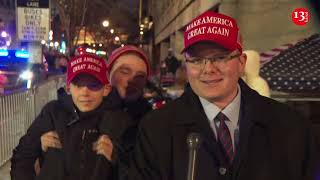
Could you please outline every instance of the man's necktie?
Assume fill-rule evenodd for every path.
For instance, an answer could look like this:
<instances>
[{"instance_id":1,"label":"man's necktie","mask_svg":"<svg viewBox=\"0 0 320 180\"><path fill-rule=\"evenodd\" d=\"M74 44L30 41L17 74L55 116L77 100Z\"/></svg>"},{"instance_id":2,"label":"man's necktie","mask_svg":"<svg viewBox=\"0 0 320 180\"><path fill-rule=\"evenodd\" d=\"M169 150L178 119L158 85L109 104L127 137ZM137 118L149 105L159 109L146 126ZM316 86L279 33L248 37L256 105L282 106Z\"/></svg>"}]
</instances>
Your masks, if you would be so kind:
<instances>
[{"instance_id":1,"label":"man's necktie","mask_svg":"<svg viewBox=\"0 0 320 180\"><path fill-rule=\"evenodd\" d=\"M232 141L231 136L229 129L226 124L225 121L229 121L229 119L221 112L215 117L214 121L216 126L218 140L220 143L224 151L230 164L232 164L232 162L234 158L234 153Z\"/></svg>"}]
</instances>

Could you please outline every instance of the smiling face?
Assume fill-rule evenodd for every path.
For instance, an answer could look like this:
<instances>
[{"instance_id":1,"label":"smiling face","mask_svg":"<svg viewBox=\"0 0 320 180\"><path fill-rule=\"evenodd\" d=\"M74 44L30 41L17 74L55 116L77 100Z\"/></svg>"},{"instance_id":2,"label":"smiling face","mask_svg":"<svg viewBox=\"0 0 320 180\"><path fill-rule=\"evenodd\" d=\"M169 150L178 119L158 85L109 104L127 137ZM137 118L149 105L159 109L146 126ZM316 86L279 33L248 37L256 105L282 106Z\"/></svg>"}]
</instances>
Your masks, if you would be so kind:
<instances>
[{"instance_id":1,"label":"smiling face","mask_svg":"<svg viewBox=\"0 0 320 180\"><path fill-rule=\"evenodd\" d=\"M237 87L238 81L242 74L243 74L246 60L246 57L243 53L239 56L235 57L223 62L205 62L203 66L199 66L186 61L186 67L188 79L191 86L194 92L199 96L207 100L221 108L223 108L230 103L237 94ZM228 55L232 53L221 47L210 43L206 43L198 43L192 46L185 54L186 59L194 57L207 58L219 57Z\"/></svg>"},{"instance_id":2,"label":"smiling face","mask_svg":"<svg viewBox=\"0 0 320 180\"><path fill-rule=\"evenodd\" d=\"M77 108L82 112L88 112L94 110L102 103L103 99L103 97L108 95L111 89L111 85L104 85L98 80L94 77L90 75L84 74L79 74L78 76L73 79L70 85L69 89L74 103Z\"/></svg>"},{"instance_id":3,"label":"smiling face","mask_svg":"<svg viewBox=\"0 0 320 180\"><path fill-rule=\"evenodd\" d=\"M145 86L147 78L147 67L143 60L137 55L133 53L128 53L130 54L125 54L120 56L115 63L112 68L116 68L111 70L113 72L110 78L112 86L116 88L121 98L128 101L134 101L141 97L143 94L143 90Z\"/></svg>"}]
</instances>

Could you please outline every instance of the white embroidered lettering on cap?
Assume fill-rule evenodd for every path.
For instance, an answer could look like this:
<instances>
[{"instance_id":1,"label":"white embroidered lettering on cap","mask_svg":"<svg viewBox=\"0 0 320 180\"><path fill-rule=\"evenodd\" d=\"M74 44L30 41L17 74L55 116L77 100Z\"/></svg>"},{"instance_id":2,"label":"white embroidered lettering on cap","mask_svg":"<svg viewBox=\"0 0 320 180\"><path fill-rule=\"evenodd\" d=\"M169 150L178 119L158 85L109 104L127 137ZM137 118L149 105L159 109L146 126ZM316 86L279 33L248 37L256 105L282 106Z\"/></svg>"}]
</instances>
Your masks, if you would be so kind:
<instances>
[{"instance_id":1,"label":"white embroidered lettering on cap","mask_svg":"<svg viewBox=\"0 0 320 180\"><path fill-rule=\"evenodd\" d=\"M206 17L203 17L195 21L187 26L186 31L190 31L188 30L195 28L200 25L209 23L211 24L215 24L227 26L231 28L233 28L233 24L230 20L217 17L208 16L204 16Z\"/></svg>"},{"instance_id":2,"label":"white embroidered lettering on cap","mask_svg":"<svg viewBox=\"0 0 320 180\"><path fill-rule=\"evenodd\" d=\"M84 64L80 65L76 65L75 68L74 66L72 70L74 74L76 71L77 71L85 69L87 64Z\"/></svg>"},{"instance_id":3,"label":"white embroidered lettering on cap","mask_svg":"<svg viewBox=\"0 0 320 180\"><path fill-rule=\"evenodd\" d=\"M199 27L201 28L197 28L193 30L188 33L188 40L193 37L199 35L204 34L206 30L206 27Z\"/></svg>"},{"instance_id":4,"label":"white embroidered lettering on cap","mask_svg":"<svg viewBox=\"0 0 320 180\"><path fill-rule=\"evenodd\" d=\"M214 27L209 27L207 33L210 34L208 33L213 34L218 34L220 35L229 37L230 33L230 30L226 28L224 28L213 26Z\"/></svg>"},{"instance_id":5,"label":"white embroidered lettering on cap","mask_svg":"<svg viewBox=\"0 0 320 180\"><path fill-rule=\"evenodd\" d=\"M100 68L92 64L89 64L87 68L88 69L98 72L102 71L101 70Z\"/></svg>"},{"instance_id":6,"label":"white embroidered lettering on cap","mask_svg":"<svg viewBox=\"0 0 320 180\"><path fill-rule=\"evenodd\" d=\"M71 66L73 66L77 64L82 63L82 58L79 58L71 62Z\"/></svg>"},{"instance_id":7,"label":"white embroidered lettering on cap","mask_svg":"<svg viewBox=\"0 0 320 180\"><path fill-rule=\"evenodd\" d=\"M102 63L98 60L94 58L90 57L85 57L84 60L84 62L90 62L98 65L98 66L102 67Z\"/></svg>"}]
</instances>

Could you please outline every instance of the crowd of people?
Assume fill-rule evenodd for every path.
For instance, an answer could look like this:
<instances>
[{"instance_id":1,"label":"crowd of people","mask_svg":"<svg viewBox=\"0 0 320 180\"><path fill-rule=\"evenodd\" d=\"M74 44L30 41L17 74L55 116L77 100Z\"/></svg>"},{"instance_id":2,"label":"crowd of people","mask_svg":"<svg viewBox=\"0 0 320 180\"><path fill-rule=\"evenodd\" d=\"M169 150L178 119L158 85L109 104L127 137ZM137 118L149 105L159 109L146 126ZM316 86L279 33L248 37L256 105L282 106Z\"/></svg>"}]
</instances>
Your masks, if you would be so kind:
<instances>
[{"instance_id":1,"label":"crowd of people","mask_svg":"<svg viewBox=\"0 0 320 180\"><path fill-rule=\"evenodd\" d=\"M51 75L62 74L66 73L67 67L67 66L69 59L66 55L60 53L53 49L48 50L50 49L44 51L44 63L49 74Z\"/></svg>"},{"instance_id":2,"label":"crowd of people","mask_svg":"<svg viewBox=\"0 0 320 180\"><path fill-rule=\"evenodd\" d=\"M95 55L85 54L74 56L66 65L67 93L48 103L34 121L13 152L11 160L11 176L13 180L53 179L58 180L93 180L97 179L114 180L180 180L184 179L221 180L315 180L320 178L319 158L310 125L296 112L285 105L260 95L246 84L240 77L244 74L247 57L239 40L240 32L236 21L231 17L218 13L207 11L190 22L185 31L184 47L183 54L185 58L181 66L168 59L168 64L173 64L169 71L177 77L175 100L154 111L144 96L144 89L147 85L151 74L149 59L140 48L129 45L117 49L112 52L107 62ZM35 163L38 159L41 168L36 172ZM197 154L195 159L190 156L191 151Z\"/></svg>"}]
</instances>

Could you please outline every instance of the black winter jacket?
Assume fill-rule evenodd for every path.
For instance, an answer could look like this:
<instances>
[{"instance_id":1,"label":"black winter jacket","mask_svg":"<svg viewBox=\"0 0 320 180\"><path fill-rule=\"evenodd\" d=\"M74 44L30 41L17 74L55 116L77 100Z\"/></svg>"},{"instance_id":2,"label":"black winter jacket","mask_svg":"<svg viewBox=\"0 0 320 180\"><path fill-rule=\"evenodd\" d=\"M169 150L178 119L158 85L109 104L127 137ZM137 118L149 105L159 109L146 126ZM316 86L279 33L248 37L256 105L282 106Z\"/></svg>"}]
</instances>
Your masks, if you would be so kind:
<instances>
[{"instance_id":1,"label":"black winter jacket","mask_svg":"<svg viewBox=\"0 0 320 180\"><path fill-rule=\"evenodd\" d=\"M113 106L118 108L125 112L129 115L131 121L129 127L125 133L122 139L123 139L123 151L124 151L123 155L119 157L121 162L121 166L119 168L119 179L125 179L128 172L129 164L130 160L132 157L134 147L138 130L138 126L140 121L146 114L152 110L152 108L148 101L144 98L142 97L137 100L133 102L127 102L123 101L115 88L114 88L111 92L105 99L107 101L113 104Z\"/></svg>"}]
</instances>

